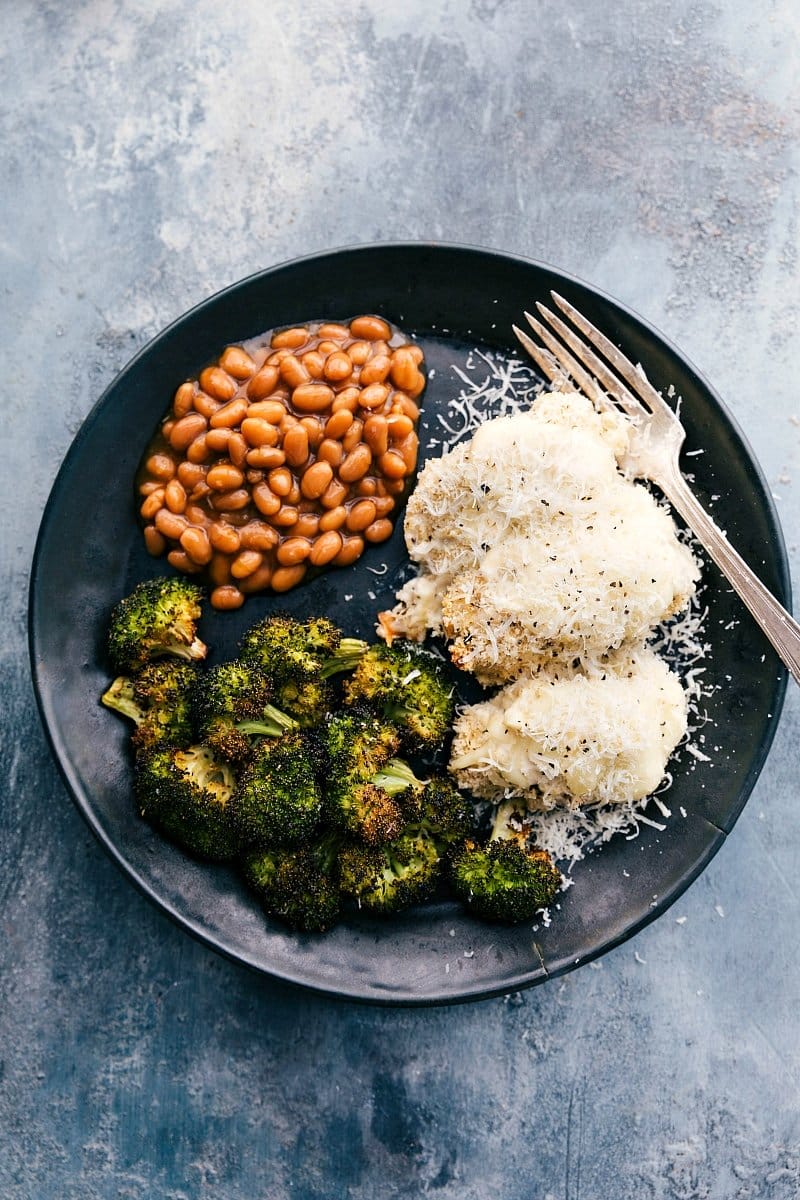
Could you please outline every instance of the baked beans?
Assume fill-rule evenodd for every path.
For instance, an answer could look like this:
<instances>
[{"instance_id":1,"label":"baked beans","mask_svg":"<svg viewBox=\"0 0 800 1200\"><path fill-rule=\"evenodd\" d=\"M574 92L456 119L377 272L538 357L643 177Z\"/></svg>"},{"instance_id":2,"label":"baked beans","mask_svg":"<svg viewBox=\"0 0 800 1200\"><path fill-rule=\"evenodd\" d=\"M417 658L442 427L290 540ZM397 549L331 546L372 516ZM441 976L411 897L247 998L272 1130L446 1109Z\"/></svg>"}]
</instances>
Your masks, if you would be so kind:
<instances>
[{"instance_id":1,"label":"baked beans","mask_svg":"<svg viewBox=\"0 0 800 1200\"><path fill-rule=\"evenodd\" d=\"M425 385L423 352L380 316L363 315L346 322L316 322L268 332L245 343L228 345L216 360L176 389L171 408L143 457L137 479L145 545L153 556L165 555L177 570L207 577L212 605L221 610L239 608L249 594L270 589L281 593L299 584L310 571L355 563L369 543L383 542L393 531L392 517L405 494L416 466L418 401Z\"/></svg>"}]
</instances>

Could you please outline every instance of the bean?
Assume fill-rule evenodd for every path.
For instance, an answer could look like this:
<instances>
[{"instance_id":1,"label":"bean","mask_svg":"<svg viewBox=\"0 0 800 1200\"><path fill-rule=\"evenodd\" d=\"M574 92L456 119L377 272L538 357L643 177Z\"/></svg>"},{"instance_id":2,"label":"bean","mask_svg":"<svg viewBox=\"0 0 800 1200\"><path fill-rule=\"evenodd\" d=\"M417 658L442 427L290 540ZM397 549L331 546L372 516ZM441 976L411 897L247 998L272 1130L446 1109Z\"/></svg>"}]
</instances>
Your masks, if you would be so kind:
<instances>
[{"instance_id":1,"label":"bean","mask_svg":"<svg viewBox=\"0 0 800 1200\"><path fill-rule=\"evenodd\" d=\"M413 432L404 439L393 447L394 451L400 454L404 461L406 468L408 474L412 473L416 465L418 449L418 439L416 433Z\"/></svg>"},{"instance_id":2,"label":"bean","mask_svg":"<svg viewBox=\"0 0 800 1200\"><path fill-rule=\"evenodd\" d=\"M372 475L361 479L356 485L355 492L360 497L374 497L377 493L377 481Z\"/></svg>"},{"instance_id":3,"label":"bean","mask_svg":"<svg viewBox=\"0 0 800 1200\"><path fill-rule=\"evenodd\" d=\"M206 565L212 557L212 549L208 535L205 530L194 526L190 526L181 534L180 542L183 549L197 565Z\"/></svg>"},{"instance_id":4,"label":"bean","mask_svg":"<svg viewBox=\"0 0 800 1200\"><path fill-rule=\"evenodd\" d=\"M175 423L175 420L171 418L164 419L161 429L162 437L168 440Z\"/></svg>"},{"instance_id":5,"label":"bean","mask_svg":"<svg viewBox=\"0 0 800 1200\"><path fill-rule=\"evenodd\" d=\"M337 349L324 361L323 374L326 379L335 383L341 383L348 379L352 373L353 364L349 356L342 349Z\"/></svg>"},{"instance_id":6,"label":"bean","mask_svg":"<svg viewBox=\"0 0 800 1200\"><path fill-rule=\"evenodd\" d=\"M208 461L212 453L207 444L205 433L195 438L185 451L187 459L193 463L204 463Z\"/></svg>"},{"instance_id":7,"label":"bean","mask_svg":"<svg viewBox=\"0 0 800 1200\"><path fill-rule=\"evenodd\" d=\"M240 548L240 533L226 521L219 520L211 523L208 528L208 538L214 549L226 554L235 554Z\"/></svg>"},{"instance_id":8,"label":"bean","mask_svg":"<svg viewBox=\"0 0 800 1200\"><path fill-rule=\"evenodd\" d=\"M241 468L245 463L249 447L244 437L238 432L232 432L229 438L227 448L227 452L234 465Z\"/></svg>"},{"instance_id":9,"label":"bean","mask_svg":"<svg viewBox=\"0 0 800 1200\"><path fill-rule=\"evenodd\" d=\"M234 396L237 389L235 381L219 366L211 366L204 369L201 373L199 378L200 388L215 399L222 401L228 401Z\"/></svg>"},{"instance_id":10,"label":"bean","mask_svg":"<svg viewBox=\"0 0 800 1200\"><path fill-rule=\"evenodd\" d=\"M312 566L321 567L332 561L342 549L343 541L341 534L335 530L328 530L318 537L311 548L309 557Z\"/></svg>"},{"instance_id":11,"label":"bean","mask_svg":"<svg viewBox=\"0 0 800 1200\"><path fill-rule=\"evenodd\" d=\"M189 499L195 501L202 500L210 494L211 490L203 478L191 491Z\"/></svg>"},{"instance_id":12,"label":"bean","mask_svg":"<svg viewBox=\"0 0 800 1200\"><path fill-rule=\"evenodd\" d=\"M387 519L379 519L375 521L364 530L364 536L366 540L373 544L387 540L391 536L393 529L392 522Z\"/></svg>"},{"instance_id":13,"label":"bean","mask_svg":"<svg viewBox=\"0 0 800 1200\"><path fill-rule=\"evenodd\" d=\"M396 479L387 479L385 482L385 486L387 494L393 495L401 495L406 489L406 483L404 478L402 479L398 478Z\"/></svg>"},{"instance_id":14,"label":"bean","mask_svg":"<svg viewBox=\"0 0 800 1200\"><path fill-rule=\"evenodd\" d=\"M319 499L323 508L328 509L332 509L341 505L348 495L348 489L339 479L333 478Z\"/></svg>"},{"instance_id":15,"label":"bean","mask_svg":"<svg viewBox=\"0 0 800 1200\"><path fill-rule=\"evenodd\" d=\"M248 415L241 423L241 433L251 447L266 446L274 447L278 444L279 436L277 428L264 417L252 416Z\"/></svg>"},{"instance_id":16,"label":"bean","mask_svg":"<svg viewBox=\"0 0 800 1200\"><path fill-rule=\"evenodd\" d=\"M389 434L393 441L400 441L414 431L414 424L411 418L400 412L392 412L385 418L389 429Z\"/></svg>"},{"instance_id":17,"label":"bean","mask_svg":"<svg viewBox=\"0 0 800 1200\"><path fill-rule=\"evenodd\" d=\"M342 482L351 483L361 479L369 469L372 462L372 454L368 446L364 443L360 443L349 452L340 465L338 474Z\"/></svg>"},{"instance_id":18,"label":"bean","mask_svg":"<svg viewBox=\"0 0 800 1200\"><path fill-rule=\"evenodd\" d=\"M195 504L187 504L184 515L191 524L197 526L205 527L207 520L207 514L205 509Z\"/></svg>"},{"instance_id":19,"label":"bean","mask_svg":"<svg viewBox=\"0 0 800 1200\"><path fill-rule=\"evenodd\" d=\"M370 347L369 342L361 340L351 343L346 349L346 353L354 365L361 366L366 362L370 355Z\"/></svg>"},{"instance_id":20,"label":"bean","mask_svg":"<svg viewBox=\"0 0 800 1200\"><path fill-rule=\"evenodd\" d=\"M410 391L413 387L419 374L416 363L409 351L409 347L400 347L394 351L391 362L391 378L396 387L403 391Z\"/></svg>"},{"instance_id":21,"label":"bean","mask_svg":"<svg viewBox=\"0 0 800 1200\"><path fill-rule=\"evenodd\" d=\"M301 512L296 523L291 528L288 532L293 536L305 538L314 538L318 531L320 519L318 515L312 512Z\"/></svg>"},{"instance_id":22,"label":"bean","mask_svg":"<svg viewBox=\"0 0 800 1200\"><path fill-rule=\"evenodd\" d=\"M341 442L330 438L325 438L320 444L317 449L317 460L329 463L334 468L338 467L344 455L344 451Z\"/></svg>"},{"instance_id":23,"label":"bean","mask_svg":"<svg viewBox=\"0 0 800 1200\"><path fill-rule=\"evenodd\" d=\"M292 349L285 347L275 350L266 360L266 365L279 367L284 358L292 354Z\"/></svg>"},{"instance_id":24,"label":"bean","mask_svg":"<svg viewBox=\"0 0 800 1200\"><path fill-rule=\"evenodd\" d=\"M206 435L206 443L208 447L216 453L222 453L226 451L231 434L231 430L227 428L216 428L208 431Z\"/></svg>"},{"instance_id":25,"label":"bean","mask_svg":"<svg viewBox=\"0 0 800 1200\"><path fill-rule=\"evenodd\" d=\"M249 468L246 472L245 476L248 483L253 484L260 483L264 478L264 471L259 469Z\"/></svg>"},{"instance_id":26,"label":"bean","mask_svg":"<svg viewBox=\"0 0 800 1200\"><path fill-rule=\"evenodd\" d=\"M330 339L341 342L349 339L351 335L347 326L333 322L326 322L318 329L318 335L323 338Z\"/></svg>"},{"instance_id":27,"label":"bean","mask_svg":"<svg viewBox=\"0 0 800 1200\"><path fill-rule=\"evenodd\" d=\"M287 591L301 582L306 572L306 563L301 563L296 565L279 567L274 571L271 581L271 586L274 591L279 593Z\"/></svg>"},{"instance_id":28,"label":"bean","mask_svg":"<svg viewBox=\"0 0 800 1200\"><path fill-rule=\"evenodd\" d=\"M381 383L371 383L363 389L360 396L359 403L361 408L372 410L383 407L389 395L390 390L387 384Z\"/></svg>"},{"instance_id":29,"label":"bean","mask_svg":"<svg viewBox=\"0 0 800 1200\"><path fill-rule=\"evenodd\" d=\"M370 499L363 499L355 503L350 509L347 516L346 525L347 529L352 532L360 532L372 524L376 517L376 504Z\"/></svg>"},{"instance_id":30,"label":"bean","mask_svg":"<svg viewBox=\"0 0 800 1200\"><path fill-rule=\"evenodd\" d=\"M205 432L207 425L205 417L198 413L192 413L176 421L169 435L170 444L176 451L185 451L195 438Z\"/></svg>"},{"instance_id":31,"label":"bean","mask_svg":"<svg viewBox=\"0 0 800 1200\"><path fill-rule=\"evenodd\" d=\"M209 469L206 478L209 487L216 491L223 492L239 488L244 483L244 476L241 471L230 463L221 462Z\"/></svg>"},{"instance_id":32,"label":"bean","mask_svg":"<svg viewBox=\"0 0 800 1200\"><path fill-rule=\"evenodd\" d=\"M332 415L327 421L325 427L325 437L333 439L338 439L344 434L352 423L353 419L353 414L346 408L342 407L341 409L334 411Z\"/></svg>"},{"instance_id":33,"label":"bean","mask_svg":"<svg viewBox=\"0 0 800 1200\"><path fill-rule=\"evenodd\" d=\"M245 597L241 590L233 585L227 584L216 587L212 590L209 598L213 607L219 610L228 611L240 608L244 602Z\"/></svg>"},{"instance_id":34,"label":"bean","mask_svg":"<svg viewBox=\"0 0 800 1200\"><path fill-rule=\"evenodd\" d=\"M331 407L334 397L334 391L325 384L315 383L306 383L294 388L292 395L292 403L295 409L305 413L320 412Z\"/></svg>"},{"instance_id":35,"label":"bean","mask_svg":"<svg viewBox=\"0 0 800 1200\"><path fill-rule=\"evenodd\" d=\"M306 416L300 419L299 425L305 429L311 449L314 450L318 447L323 437L323 426L320 420L315 416Z\"/></svg>"},{"instance_id":36,"label":"bean","mask_svg":"<svg viewBox=\"0 0 800 1200\"><path fill-rule=\"evenodd\" d=\"M376 496L373 501L376 507L376 514L378 518L387 516L395 507L395 499L391 496Z\"/></svg>"},{"instance_id":37,"label":"bean","mask_svg":"<svg viewBox=\"0 0 800 1200\"><path fill-rule=\"evenodd\" d=\"M285 539L279 546L276 552L277 561L283 566L293 566L306 560L310 554L311 544L307 538L293 536Z\"/></svg>"},{"instance_id":38,"label":"bean","mask_svg":"<svg viewBox=\"0 0 800 1200\"><path fill-rule=\"evenodd\" d=\"M220 428L224 427L231 428L240 424L247 415L248 405L246 400L240 396L221 407L210 419L209 423L212 428Z\"/></svg>"},{"instance_id":39,"label":"bean","mask_svg":"<svg viewBox=\"0 0 800 1200\"><path fill-rule=\"evenodd\" d=\"M253 501L257 509L264 515L270 517L275 515L279 510L281 506L280 498L274 493L266 482L254 485L253 492Z\"/></svg>"},{"instance_id":40,"label":"bean","mask_svg":"<svg viewBox=\"0 0 800 1200\"><path fill-rule=\"evenodd\" d=\"M141 495L146 497L152 494L153 492L163 488L163 481L153 480L145 481L140 484L138 490Z\"/></svg>"},{"instance_id":41,"label":"bean","mask_svg":"<svg viewBox=\"0 0 800 1200\"><path fill-rule=\"evenodd\" d=\"M338 566L345 566L349 565L358 559L363 551L364 547L364 540L360 535L345 538L341 549L332 562Z\"/></svg>"},{"instance_id":42,"label":"bean","mask_svg":"<svg viewBox=\"0 0 800 1200\"><path fill-rule=\"evenodd\" d=\"M228 584L231 578L230 567L231 559L228 555L216 552L213 556L207 568L207 573L210 581L213 585L218 586Z\"/></svg>"},{"instance_id":43,"label":"bean","mask_svg":"<svg viewBox=\"0 0 800 1200\"><path fill-rule=\"evenodd\" d=\"M185 551L174 549L167 554L167 561L177 570L183 573L190 574L197 574L202 568L197 564L187 555Z\"/></svg>"},{"instance_id":44,"label":"bean","mask_svg":"<svg viewBox=\"0 0 800 1200\"><path fill-rule=\"evenodd\" d=\"M163 487L160 487L155 491L149 494L140 507L140 514L145 520L149 520L154 517L162 507L164 502L165 492Z\"/></svg>"},{"instance_id":45,"label":"bean","mask_svg":"<svg viewBox=\"0 0 800 1200\"><path fill-rule=\"evenodd\" d=\"M183 513L186 507L187 499L186 491L177 479L173 479L167 484L164 495L165 502L170 511L174 513Z\"/></svg>"},{"instance_id":46,"label":"bean","mask_svg":"<svg viewBox=\"0 0 800 1200\"><path fill-rule=\"evenodd\" d=\"M418 369L417 371L416 378L412 385L404 389L410 397L414 398L421 394L425 387L426 382L425 377Z\"/></svg>"},{"instance_id":47,"label":"bean","mask_svg":"<svg viewBox=\"0 0 800 1200\"><path fill-rule=\"evenodd\" d=\"M193 402L195 410L201 415L208 419L221 407L221 403L201 391L195 394Z\"/></svg>"},{"instance_id":48,"label":"bean","mask_svg":"<svg viewBox=\"0 0 800 1200\"><path fill-rule=\"evenodd\" d=\"M173 399L173 411L176 419L186 415L192 410L195 391L195 386L194 382L190 381L184 383L179 386Z\"/></svg>"},{"instance_id":49,"label":"bean","mask_svg":"<svg viewBox=\"0 0 800 1200\"><path fill-rule=\"evenodd\" d=\"M366 339L370 341L381 340L388 340L391 336L391 329L387 322L376 316L359 316L350 322L350 333L355 338Z\"/></svg>"},{"instance_id":50,"label":"bean","mask_svg":"<svg viewBox=\"0 0 800 1200\"><path fill-rule=\"evenodd\" d=\"M286 412L284 416L281 420L279 426L280 433L284 435L291 428L299 423L298 418L294 415Z\"/></svg>"},{"instance_id":51,"label":"bean","mask_svg":"<svg viewBox=\"0 0 800 1200\"><path fill-rule=\"evenodd\" d=\"M154 523L158 531L166 537L178 541L188 523L183 515L171 513L167 508L161 508L155 516Z\"/></svg>"},{"instance_id":52,"label":"bean","mask_svg":"<svg viewBox=\"0 0 800 1200\"><path fill-rule=\"evenodd\" d=\"M146 548L149 554L154 557L160 556L164 553L167 544L165 539L161 533L156 529L154 525L147 525L143 532Z\"/></svg>"},{"instance_id":53,"label":"bean","mask_svg":"<svg viewBox=\"0 0 800 1200\"><path fill-rule=\"evenodd\" d=\"M300 425L296 425L286 432L283 441L283 450L290 467L301 467L308 457L308 432Z\"/></svg>"},{"instance_id":54,"label":"bean","mask_svg":"<svg viewBox=\"0 0 800 1200\"><path fill-rule=\"evenodd\" d=\"M304 327L291 327L273 335L271 339L271 345L273 349L281 349L285 348L294 349L298 348L305 344L309 339L309 331Z\"/></svg>"},{"instance_id":55,"label":"bean","mask_svg":"<svg viewBox=\"0 0 800 1200\"><path fill-rule=\"evenodd\" d=\"M417 365L422 362L424 357L424 353L421 347L417 344L410 343L403 348L408 351L410 356Z\"/></svg>"},{"instance_id":56,"label":"bean","mask_svg":"<svg viewBox=\"0 0 800 1200\"><path fill-rule=\"evenodd\" d=\"M385 417L381 415L371 415L365 420L363 428L363 436L365 441L374 455L382 455L388 448L389 426Z\"/></svg>"},{"instance_id":57,"label":"bean","mask_svg":"<svg viewBox=\"0 0 800 1200\"><path fill-rule=\"evenodd\" d=\"M177 471L177 476L186 489L190 490L203 480L204 481L207 468L202 465L184 461L179 464Z\"/></svg>"},{"instance_id":58,"label":"bean","mask_svg":"<svg viewBox=\"0 0 800 1200\"><path fill-rule=\"evenodd\" d=\"M241 546L244 550L254 550L266 552L275 547L279 540L278 535L272 526L260 521L251 521L239 530Z\"/></svg>"},{"instance_id":59,"label":"bean","mask_svg":"<svg viewBox=\"0 0 800 1200\"><path fill-rule=\"evenodd\" d=\"M317 461L304 472L300 485L302 494L309 499L317 499L326 491L333 478L333 469L329 463L324 461Z\"/></svg>"},{"instance_id":60,"label":"bean","mask_svg":"<svg viewBox=\"0 0 800 1200\"><path fill-rule=\"evenodd\" d=\"M388 479L393 480L398 480L404 478L407 472L406 464L402 456L394 450L390 450L380 456L378 462L379 468Z\"/></svg>"},{"instance_id":61,"label":"bean","mask_svg":"<svg viewBox=\"0 0 800 1200\"><path fill-rule=\"evenodd\" d=\"M244 508L250 503L250 494L248 490L242 488L238 488L216 494L211 498L211 502L215 510L222 512L234 512Z\"/></svg>"},{"instance_id":62,"label":"bean","mask_svg":"<svg viewBox=\"0 0 800 1200\"><path fill-rule=\"evenodd\" d=\"M302 364L311 378L318 379L322 377L326 360L326 356L320 352L318 346L317 348L304 354L301 359Z\"/></svg>"},{"instance_id":63,"label":"bean","mask_svg":"<svg viewBox=\"0 0 800 1200\"><path fill-rule=\"evenodd\" d=\"M239 581L239 587L241 591L248 595L264 590L270 585L272 573L271 565L265 562L262 566L245 579Z\"/></svg>"},{"instance_id":64,"label":"bean","mask_svg":"<svg viewBox=\"0 0 800 1200\"><path fill-rule=\"evenodd\" d=\"M256 364L249 354L240 346L232 345L226 348L220 358L219 365L230 375L240 381L249 378L256 371Z\"/></svg>"},{"instance_id":65,"label":"bean","mask_svg":"<svg viewBox=\"0 0 800 1200\"><path fill-rule=\"evenodd\" d=\"M286 467L280 467L271 471L268 476L268 482L270 487L275 494L281 497L287 496L291 489L293 481L291 473Z\"/></svg>"},{"instance_id":66,"label":"bean","mask_svg":"<svg viewBox=\"0 0 800 1200\"><path fill-rule=\"evenodd\" d=\"M256 418L262 419L277 427L286 415L288 410L280 400L273 398L252 403L249 407L247 419Z\"/></svg>"},{"instance_id":67,"label":"bean","mask_svg":"<svg viewBox=\"0 0 800 1200\"><path fill-rule=\"evenodd\" d=\"M362 367L359 378L360 385L382 384L389 374L392 364L392 360L389 356L385 355L373 355Z\"/></svg>"},{"instance_id":68,"label":"bean","mask_svg":"<svg viewBox=\"0 0 800 1200\"><path fill-rule=\"evenodd\" d=\"M316 350L326 358L331 354L340 350L341 348L338 343L329 339L323 339L317 345Z\"/></svg>"},{"instance_id":69,"label":"bean","mask_svg":"<svg viewBox=\"0 0 800 1200\"><path fill-rule=\"evenodd\" d=\"M301 493L298 481L294 478L291 490L290 491L285 498L285 502L291 505L298 505L301 500Z\"/></svg>"},{"instance_id":70,"label":"bean","mask_svg":"<svg viewBox=\"0 0 800 1200\"><path fill-rule=\"evenodd\" d=\"M250 381L247 388L247 395L250 400L258 402L271 394L278 383L279 377L278 367L264 364Z\"/></svg>"},{"instance_id":71,"label":"bean","mask_svg":"<svg viewBox=\"0 0 800 1200\"><path fill-rule=\"evenodd\" d=\"M233 560L230 568L232 577L236 579L243 579L253 574L263 563L263 554L256 550L242 550Z\"/></svg>"},{"instance_id":72,"label":"bean","mask_svg":"<svg viewBox=\"0 0 800 1200\"><path fill-rule=\"evenodd\" d=\"M281 378L292 388L296 388L303 384L307 384L311 378L309 372L301 361L295 356L290 354L281 360L279 368Z\"/></svg>"},{"instance_id":73,"label":"bean","mask_svg":"<svg viewBox=\"0 0 800 1200\"><path fill-rule=\"evenodd\" d=\"M341 440L345 452L348 452L357 446L361 440L363 429L363 422L359 419L355 419L343 436Z\"/></svg>"},{"instance_id":74,"label":"bean","mask_svg":"<svg viewBox=\"0 0 800 1200\"><path fill-rule=\"evenodd\" d=\"M278 511L272 518L272 524L280 528L288 528L294 525L297 521L299 517L298 509L293 505L283 504Z\"/></svg>"},{"instance_id":75,"label":"bean","mask_svg":"<svg viewBox=\"0 0 800 1200\"><path fill-rule=\"evenodd\" d=\"M319 530L324 533L340 528L345 522L347 515L347 510L344 506L340 505L327 511L319 518Z\"/></svg>"},{"instance_id":76,"label":"bean","mask_svg":"<svg viewBox=\"0 0 800 1200\"><path fill-rule=\"evenodd\" d=\"M285 455L283 451L277 448L262 446L248 451L246 457L247 465L260 469L273 469L281 466L285 461Z\"/></svg>"},{"instance_id":77,"label":"bean","mask_svg":"<svg viewBox=\"0 0 800 1200\"><path fill-rule=\"evenodd\" d=\"M406 415L415 423L419 418L420 410L416 403L407 395L401 392L396 392L392 400L392 412L397 412Z\"/></svg>"}]
</instances>

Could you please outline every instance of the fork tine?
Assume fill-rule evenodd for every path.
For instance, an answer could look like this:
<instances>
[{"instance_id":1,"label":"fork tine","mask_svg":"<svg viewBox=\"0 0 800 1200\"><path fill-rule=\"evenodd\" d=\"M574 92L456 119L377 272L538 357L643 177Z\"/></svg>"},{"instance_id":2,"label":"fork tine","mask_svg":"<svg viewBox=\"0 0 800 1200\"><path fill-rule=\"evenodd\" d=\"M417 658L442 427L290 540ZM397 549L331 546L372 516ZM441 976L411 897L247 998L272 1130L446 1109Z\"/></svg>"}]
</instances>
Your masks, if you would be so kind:
<instances>
[{"instance_id":1,"label":"fork tine","mask_svg":"<svg viewBox=\"0 0 800 1200\"><path fill-rule=\"evenodd\" d=\"M564 347L559 345L542 325L536 331L548 349L541 348L522 330L516 325L511 326L519 341L553 383L561 385L569 375L582 391L599 406L607 408L608 402L595 380L584 371L580 364ZM534 318L526 313L526 318L538 325Z\"/></svg>"},{"instance_id":2,"label":"fork tine","mask_svg":"<svg viewBox=\"0 0 800 1200\"><path fill-rule=\"evenodd\" d=\"M614 344L565 299L552 290L551 295L556 304L570 319L573 323L605 357L626 381L634 391L654 413L661 413L672 418L676 415L660 394L649 382L643 374Z\"/></svg>"},{"instance_id":3,"label":"fork tine","mask_svg":"<svg viewBox=\"0 0 800 1200\"><path fill-rule=\"evenodd\" d=\"M630 418L640 420L646 414L641 403L597 355L555 314L541 303L537 302L538 311L576 354L611 395L615 397ZM526 317L537 331L544 328L527 313Z\"/></svg>"}]
</instances>

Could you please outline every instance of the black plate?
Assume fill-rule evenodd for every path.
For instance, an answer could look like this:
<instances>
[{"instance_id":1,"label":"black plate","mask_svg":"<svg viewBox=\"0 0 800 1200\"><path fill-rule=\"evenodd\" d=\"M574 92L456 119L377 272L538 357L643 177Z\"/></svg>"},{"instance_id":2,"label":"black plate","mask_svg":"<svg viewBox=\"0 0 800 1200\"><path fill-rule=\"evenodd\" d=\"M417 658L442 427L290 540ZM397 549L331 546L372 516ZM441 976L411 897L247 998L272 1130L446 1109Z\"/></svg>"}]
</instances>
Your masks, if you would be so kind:
<instances>
[{"instance_id":1,"label":"black plate","mask_svg":"<svg viewBox=\"0 0 800 1200\"><path fill-rule=\"evenodd\" d=\"M361 246L310 257L254 275L202 303L154 339L120 374L90 413L62 465L44 514L33 562L30 604L30 638L34 680L41 716L59 767L79 809L105 848L139 888L188 931L230 957L276 977L330 994L384 1003L424 1004L490 996L535 984L597 956L640 929L672 903L708 863L737 819L761 769L778 721L787 678L767 643L713 568L706 570L709 636L714 648L707 675L721 686L709 703L711 760L678 773L668 799L674 815L663 833L648 827L633 843L617 838L578 868L548 929L494 927L471 919L446 899L413 910L391 922L355 916L324 937L296 936L267 920L230 870L198 864L158 837L133 811L126 726L97 702L109 679L103 638L110 607L138 581L165 569L145 554L136 523L131 480L144 445L179 383L225 346L277 325L375 311L417 335L433 373L424 400L428 423L459 388L450 368L473 347L515 350L510 328L524 310L555 287L641 363L657 388L673 384L682 399L688 446L706 451L688 461L700 498L708 503L738 549L779 597L788 605L788 570L776 515L760 470L722 402L680 353L640 319L593 288L541 264L479 249L435 244ZM390 542L372 549L352 568L326 574L280 600L298 611L328 613L351 634L371 636L377 609L388 606L406 561L399 527ZM217 660L233 654L241 630L275 604L258 596L236 614L209 614L201 631Z\"/></svg>"}]
</instances>

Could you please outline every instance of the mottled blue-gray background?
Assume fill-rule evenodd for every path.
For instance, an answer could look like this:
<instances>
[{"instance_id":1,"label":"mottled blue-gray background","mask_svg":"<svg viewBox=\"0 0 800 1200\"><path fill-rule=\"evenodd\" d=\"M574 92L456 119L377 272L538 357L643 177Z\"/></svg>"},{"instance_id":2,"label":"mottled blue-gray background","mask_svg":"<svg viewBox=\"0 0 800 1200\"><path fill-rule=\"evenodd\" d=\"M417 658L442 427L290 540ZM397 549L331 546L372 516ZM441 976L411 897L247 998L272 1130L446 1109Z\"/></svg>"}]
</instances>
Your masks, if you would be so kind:
<instances>
[{"instance_id":1,"label":"mottled blue-gray background","mask_svg":"<svg viewBox=\"0 0 800 1200\"><path fill-rule=\"evenodd\" d=\"M756 2L434 0L238 0L117 0L2 3L2 409L2 806L0 818L0 1190L1 1200L142 1200L419 1197L520 1200L789 1200L800 1195L798 886L797 689L792 687L772 754L743 816L719 856L672 911L603 961L526 994L445 1010L375 1010L288 991L225 961L190 940L134 891L90 837L51 764L34 710L25 647L25 593L35 530L58 464L93 401L134 351L192 303L255 269L310 251L361 241L436 238L482 244L545 259L610 291L668 333L722 392L752 443L773 489L795 565L800 563L798 367L798 167L800 18L794 0Z\"/></svg>"}]
</instances>

